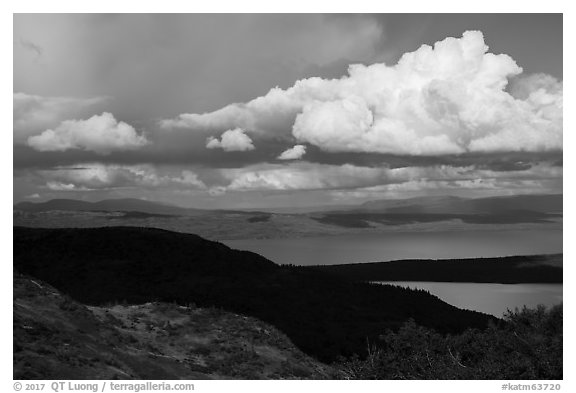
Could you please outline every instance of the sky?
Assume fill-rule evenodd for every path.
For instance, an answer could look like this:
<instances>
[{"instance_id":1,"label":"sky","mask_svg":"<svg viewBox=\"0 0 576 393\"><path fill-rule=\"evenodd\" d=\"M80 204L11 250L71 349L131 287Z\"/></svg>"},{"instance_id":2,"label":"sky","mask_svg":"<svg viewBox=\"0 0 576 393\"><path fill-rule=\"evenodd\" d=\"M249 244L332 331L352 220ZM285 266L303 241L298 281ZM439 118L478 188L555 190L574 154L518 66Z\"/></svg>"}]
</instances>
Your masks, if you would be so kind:
<instances>
[{"instance_id":1,"label":"sky","mask_svg":"<svg viewBox=\"0 0 576 393\"><path fill-rule=\"evenodd\" d=\"M370 200L406 198L427 195L454 195L468 197L523 194L562 193L563 149L562 14L15 14L13 41L13 202L69 198L89 200L134 197L199 208L262 208L354 204Z\"/></svg>"}]
</instances>

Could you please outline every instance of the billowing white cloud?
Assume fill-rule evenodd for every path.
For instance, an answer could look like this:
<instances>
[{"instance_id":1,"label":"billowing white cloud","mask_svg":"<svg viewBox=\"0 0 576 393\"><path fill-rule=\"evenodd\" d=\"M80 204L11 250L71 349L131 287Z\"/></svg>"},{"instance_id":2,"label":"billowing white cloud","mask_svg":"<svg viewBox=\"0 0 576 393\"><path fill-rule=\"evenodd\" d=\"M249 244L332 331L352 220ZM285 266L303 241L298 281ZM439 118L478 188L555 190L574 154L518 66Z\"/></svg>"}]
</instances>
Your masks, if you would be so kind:
<instances>
[{"instance_id":1,"label":"billowing white cloud","mask_svg":"<svg viewBox=\"0 0 576 393\"><path fill-rule=\"evenodd\" d=\"M133 127L125 122L117 121L112 114L105 112L100 115L96 115L86 120L67 120L62 122L59 126L54 129L49 129L36 136L29 137L26 144L38 151L65 151L71 149L80 149L94 152L102 155L106 155L114 151L132 150L140 148L150 143L143 135L139 135Z\"/></svg>"},{"instance_id":2,"label":"billowing white cloud","mask_svg":"<svg viewBox=\"0 0 576 393\"><path fill-rule=\"evenodd\" d=\"M237 127L250 131L254 137L267 138L282 137L312 144L328 152L370 152L406 155L436 155L504 151L549 151L562 149L562 83L549 76L540 76L527 79L515 92L506 91L509 80L517 78L523 71L509 55L489 53L482 33L478 31L466 31L460 39L450 37L438 42L434 46L424 45L414 52L404 54L395 66L382 63L367 66L358 64L351 65L347 76L330 80L312 78L300 80L286 90L275 88L264 95L246 103L230 105L213 112L201 114L183 114L175 119L165 120L160 124L165 128L182 127L216 132Z\"/></svg>"},{"instance_id":3,"label":"billowing white cloud","mask_svg":"<svg viewBox=\"0 0 576 393\"><path fill-rule=\"evenodd\" d=\"M244 151L253 150L254 146L250 137L246 135L243 129L239 128L234 129L225 131L221 136L220 141L216 138L212 137L208 137L206 147L209 149L221 148L225 151Z\"/></svg>"},{"instance_id":4,"label":"billowing white cloud","mask_svg":"<svg viewBox=\"0 0 576 393\"><path fill-rule=\"evenodd\" d=\"M296 145L291 148L288 149L281 153L278 157L279 160L296 160L302 158L306 152L306 147L303 145Z\"/></svg>"},{"instance_id":5,"label":"billowing white cloud","mask_svg":"<svg viewBox=\"0 0 576 393\"><path fill-rule=\"evenodd\" d=\"M46 188L52 191L80 191L84 192L85 191L89 191L94 190L83 186L79 186L73 183L65 183L57 181L48 181L46 184Z\"/></svg>"},{"instance_id":6,"label":"billowing white cloud","mask_svg":"<svg viewBox=\"0 0 576 393\"><path fill-rule=\"evenodd\" d=\"M13 135L15 143L25 143L28 137L35 135L47 129L55 127L63 121L67 119L86 116L92 110L108 101L109 97L94 97L88 98L66 97L49 97L26 94L21 92L13 93Z\"/></svg>"}]
</instances>

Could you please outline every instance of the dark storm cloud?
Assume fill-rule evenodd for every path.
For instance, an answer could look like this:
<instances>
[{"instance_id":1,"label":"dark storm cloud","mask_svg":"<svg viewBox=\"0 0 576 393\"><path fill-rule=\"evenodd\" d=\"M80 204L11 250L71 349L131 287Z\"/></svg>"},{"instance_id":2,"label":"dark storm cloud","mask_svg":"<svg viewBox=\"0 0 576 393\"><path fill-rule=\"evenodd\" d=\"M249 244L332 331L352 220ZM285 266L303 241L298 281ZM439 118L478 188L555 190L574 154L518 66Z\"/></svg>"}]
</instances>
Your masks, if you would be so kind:
<instances>
[{"instance_id":1,"label":"dark storm cloud","mask_svg":"<svg viewBox=\"0 0 576 393\"><path fill-rule=\"evenodd\" d=\"M206 149L206 139L200 139L194 145L186 144L174 145L168 150L164 147L152 145L137 151L112 152L106 156L101 156L93 152L77 150L70 150L62 152L38 152L27 146L21 145L14 145L14 156L13 163L15 168L36 168L60 166L86 162L94 162L124 164L140 164L145 163L163 165L196 165L215 168L226 167L240 167L255 164L261 162L272 162L277 161L277 157L284 149L285 143L270 140L258 142L258 148L250 152L234 151L228 152L218 149Z\"/></svg>"},{"instance_id":2,"label":"dark storm cloud","mask_svg":"<svg viewBox=\"0 0 576 393\"><path fill-rule=\"evenodd\" d=\"M28 55L15 48L14 59L14 87L16 91L47 96L114 96L116 101L114 114L127 121L158 116L171 116L192 109L196 111L211 110L234 101L242 101L263 94L272 86L288 86L301 77L310 75L310 67L320 70L344 58L356 61L363 61L373 56L375 44L380 37L380 24L365 17L351 18L337 18L315 14L273 15L246 14L242 15L220 14L176 14L68 15L56 14L30 15L15 15L14 31L16 36L22 36L43 47L46 60L41 64L30 62Z\"/></svg>"},{"instance_id":3,"label":"dark storm cloud","mask_svg":"<svg viewBox=\"0 0 576 393\"><path fill-rule=\"evenodd\" d=\"M542 162L549 162L556 166L562 166L562 152L517 152L455 155L431 156L404 156L387 154L367 153L327 153L314 146L309 146L306 152L306 160L312 162L335 165L350 164L361 166L373 167L386 166L392 168L397 168L415 166L433 166L444 165L462 167L470 166L497 171L513 171L527 169L533 165Z\"/></svg>"}]
</instances>

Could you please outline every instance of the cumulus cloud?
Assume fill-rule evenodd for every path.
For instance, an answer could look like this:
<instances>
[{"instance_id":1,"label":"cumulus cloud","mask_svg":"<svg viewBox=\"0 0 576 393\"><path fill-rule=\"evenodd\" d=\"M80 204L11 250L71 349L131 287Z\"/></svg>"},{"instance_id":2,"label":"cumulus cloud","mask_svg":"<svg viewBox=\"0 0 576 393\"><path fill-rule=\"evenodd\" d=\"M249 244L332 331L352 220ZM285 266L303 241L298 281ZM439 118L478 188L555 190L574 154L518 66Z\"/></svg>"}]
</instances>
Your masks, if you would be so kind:
<instances>
[{"instance_id":1,"label":"cumulus cloud","mask_svg":"<svg viewBox=\"0 0 576 393\"><path fill-rule=\"evenodd\" d=\"M67 119L81 117L88 115L91 111L109 101L109 97L92 97L88 98L68 97L56 97L33 95L18 92L13 94L13 135L15 143L25 143L28 137L35 135L47 129L55 127L63 121Z\"/></svg>"},{"instance_id":2,"label":"cumulus cloud","mask_svg":"<svg viewBox=\"0 0 576 393\"><path fill-rule=\"evenodd\" d=\"M395 66L379 63L367 66L358 64L350 65L347 76L337 79L308 78L298 81L288 89L274 88L264 95L246 103L233 104L213 112L201 114L183 114L174 119L165 120L160 124L165 128L178 127L217 131L238 127L260 138L284 138L309 143L329 152L366 152L402 155L429 156L475 152L542 151L562 150L562 83L547 75L528 78L509 91L507 87L510 80L520 77L522 70L509 55L489 53L482 33L478 31L467 31L459 38L450 37L438 42L434 46L424 45L414 52L404 54Z\"/></svg>"},{"instance_id":3,"label":"cumulus cloud","mask_svg":"<svg viewBox=\"0 0 576 393\"><path fill-rule=\"evenodd\" d=\"M296 145L286 150L278 156L279 161L280 160L295 160L299 159L303 157L306 151L306 147L303 145Z\"/></svg>"},{"instance_id":4,"label":"cumulus cloud","mask_svg":"<svg viewBox=\"0 0 576 393\"><path fill-rule=\"evenodd\" d=\"M46 184L46 188L52 191L81 191L83 192L88 191L92 191L93 189L88 188L84 186L79 186L72 183L66 183L55 181L48 181Z\"/></svg>"},{"instance_id":5,"label":"cumulus cloud","mask_svg":"<svg viewBox=\"0 0 576 393\"><path fill-rule=\"evenodd\" d=\"M39 151L65 151L71 149L80 149L94 152L102 155L106 155L114 151L132 150L140 148L150 143L143 135L139 135L133 127L125 122L117 121L112 114L105 112L100 115L96 115L86 120L66 120L53 130L49 129L36 136L28 137L27 144L32 148Z\"/></svg>"},{"instance_id":6,"label":"cumulus cloud","mask_svg":"<svg viewBox=\"0 0 576 393\"><path fill-rule=\"evenodd\" d=\"M254 146L250 137L246 135L243 129L239 128L234 129L225 131L221 136L220 141L216 138L212 137L208 137L206 147L209 149L221 148L225 151L246 151L253 150Z\"/></svg>"},{"instance_id":7,"label":"cumulus cloud","mask_svg":"<svg viewBox=\"0 0 576 393\"><path fill-rule=\"evenodd\" d=\"M510 84L510 92L513 97L524 100L528 99L532 95L538 96L544 93L550 93L556 96L560 94L560 99L563 88L562 82L559 81L555 78L549 75L541 73L535 73L537 74L523 75L513 79Z\"/></svg>"}]
</instances>

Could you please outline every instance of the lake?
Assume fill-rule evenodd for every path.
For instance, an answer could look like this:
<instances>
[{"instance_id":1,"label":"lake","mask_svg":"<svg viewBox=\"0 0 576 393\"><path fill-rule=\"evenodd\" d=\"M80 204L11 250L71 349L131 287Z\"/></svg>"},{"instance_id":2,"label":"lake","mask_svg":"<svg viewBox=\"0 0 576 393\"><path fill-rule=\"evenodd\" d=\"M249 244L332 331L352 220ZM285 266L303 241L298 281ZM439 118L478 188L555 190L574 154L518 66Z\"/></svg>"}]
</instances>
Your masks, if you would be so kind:
<instances>
[{"instance_id":1,"label":"lake","mask_svg":"<svg viewBox=\"0 0 576 393\"><path fill-rule=\"evenodd\" d=\"M525 305L532 308L540 304L550 306L561 303L563 298L563 284L513 284L467 283L425 282L379 282L379 283L426 290L446 302L459 308L479 311L501 317L508 309L521 308Z\"/></svg>"},{"instance_id":2,"label":"lake","mask_svg":"<svg viewBox=\"0 0 576 393\"><path fill-rule=\"evenodd\" d=\"M320 265L384 261L403 259L441 259L562 253L562 230L517 230L513 231L485 231L389 233L277 239L255 239L222 241L233 248L256 252L277 263L303 265ZM457 307L479 311L501 317L506 310L525 305L531 307L541 304L548 306L560 303L562 299L562 284L496 284L417 282L395 282L392 284L414 287L427 290L441 299Z\"/></svg>"},{"instance_id":3,"label":"lake","mask_svg":"<svg viewBox=\"0 0 576 393\"><path fill-rule=\"evenodd\" d=\"M383 261L402 259L440 259L543 254L562 253L562 230L511 230L505 231L415 232L377 233L295 238L226 240L221 242L233 248L255 252L279 264L320 265Z\"/></svg>"}]
</instances>

